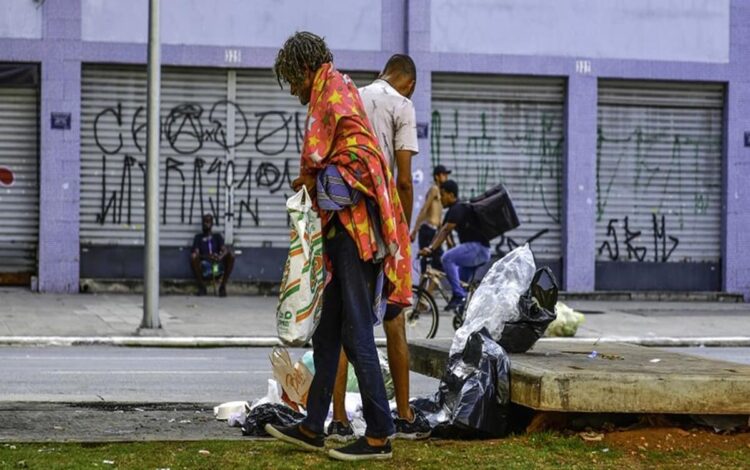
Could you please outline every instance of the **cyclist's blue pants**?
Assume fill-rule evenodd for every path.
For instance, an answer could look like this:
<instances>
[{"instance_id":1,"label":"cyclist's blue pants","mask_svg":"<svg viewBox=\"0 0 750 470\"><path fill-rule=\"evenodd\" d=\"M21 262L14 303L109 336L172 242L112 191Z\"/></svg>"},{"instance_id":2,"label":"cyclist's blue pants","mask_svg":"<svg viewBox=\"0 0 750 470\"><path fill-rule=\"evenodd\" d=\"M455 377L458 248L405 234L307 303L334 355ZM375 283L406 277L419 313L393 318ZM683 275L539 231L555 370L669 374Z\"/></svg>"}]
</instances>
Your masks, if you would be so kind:
<instances>
[{"instance_id":1,"label":"cyclist's blue pants","mask_svg":"<svg viewBox=\"0 0 750 470\"><path fill-rule=\"evenodd\" d=\"M484 265L490 258L490 248L478 242L467 242L459 245L445 252L441 259L444 271L449 282L454 296L465 298L467 294L465 289L461 285L460 280L468 281L475 268Z\"/></svg>"}]
</instances>

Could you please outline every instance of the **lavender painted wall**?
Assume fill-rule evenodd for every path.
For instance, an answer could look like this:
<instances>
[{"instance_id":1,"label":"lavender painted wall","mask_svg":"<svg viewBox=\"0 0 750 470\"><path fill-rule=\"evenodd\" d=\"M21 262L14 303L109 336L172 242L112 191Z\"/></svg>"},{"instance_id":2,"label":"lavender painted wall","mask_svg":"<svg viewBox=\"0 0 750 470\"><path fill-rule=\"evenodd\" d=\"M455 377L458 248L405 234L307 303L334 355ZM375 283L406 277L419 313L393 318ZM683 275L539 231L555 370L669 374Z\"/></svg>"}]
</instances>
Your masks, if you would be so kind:
<instances>
[{"instance_id":1,"label":"lavender painted wall","mask_svg":"<svg viewBox=\"0 0 750 470\"><path fill-rule=\"evenodd\" d=\"M162 0L162 43L209 46L231 46L276 47L297 30L322 31L330 47L353 50L376 51L381 49L381 2L370 0L350 0L343 2L336 0L255 0L251 2L234 0ZM84 41L132 43L147 43L148 0L130 0L126 2L116 2L105 0L82 0L82 37Z\"/></svg>"},{"instance_id":2,"label":"lavender painted wall","mask_svg":"<svg viewBox=\"0 0 750 470\"><path fill-rule=\"evenodd\" d=\"M596 198L594 169L596 146L596 83L599 78L611 78L710 81L727 83L724 225L722 245L724 291L743 292L750 301L750 190L745 182L750 181L750 149L744 147L743 135L750 127L750 3L740 0L731 0L729 63L721 63L603 58L589 59L590 71L586 76L576 74L577 57L496 54L432 52L431 0L381 0L379 48L363 51L361 46L334 47L337 66L353 70L379 70L392 53L408 51L417 62L419 78L414 100L419 122L430 123L431 107L430 77L433 72L456 72L561 76L567 78L565 164L563 187L565 212L563 251L565 258L564 279L567 290L589 291L594 289L594 215L589 199ZM41 166L39 284L42 291L77 291L79 269L78 250L80 148L80 83L81 63L146 63L146 46L140 40L124 43L81 41L82 2L92 0L57 0L44 2L41 39L0 36L0 61L24 61L42 63L40 151ZM277 46L253 44L227 45L240 51L240 62L228 62L225 46L168 44L163 46L163 65L239 68L269 68L275 56ZM420 155L414 160L416 211L431 179L430 140L420 139ZM72 129L68 131L50 130L49 112L69 112L72 116ZM19 30L31 28L30 24L20 24Z\"/></svg>"},{"instance_id":3,"label":"lavender painted wall","mask_svg":"<svg viewBox=\"0 0 750 470\"><path fill-rule=\"evenodd\" d=\"M593 229L595 222L596 178L597 102L597 79L589 75L571 75L568 80L565 110L565 143L563 169L563 231L562 236L563 276L563 289L567 291L585 292L594 290L595 242L595 234Z\"/></svg>"},{"instance_id":4,"label":"lavender painted wall","mask_svg":"<svg viewBox=\"0 0 750 470\"><path fill-rule=\"evenodd\" d=\"M744 134L750 131L750 3L739 0L734 0L732 4L731 48L730 52L731 76L727 92L726 127L724 181L725 204L722 254L723 262L723 290L743 293L746 301L750 301L750 185L750 149L744 145Z\"/></svg>"},{"instance_id":5,"label":"lavender painted wall","mask_svg":"<svg viewBox=\"0 0 750 470\"><path fill-rule=\"evenodd\" d=\"M40 39L42 36L42 10L39 4L30 0L3 0L2 5L2 14L0 14L0 38L11 38Z\"/></svg>"},{"instance_id":6,"label":"lavender painted wall","mask_svg":"<svg viewBox=\"0 0 750 470\"><path fill-rule=\"evenodd\" d=\"M78 250L80 159L80 76L81 72L80 51L80 0L66 0L54 2L45 2L43 6L44 20L43 24L44 42L42 49L42 68L40 134L40 216L38 283L41 292L78 292L79 257ZM71 113L71 130L62 130L49 128L51 112Z\"/></svg>"},{"instance_id":7,"label":"lavender painted wall","mask_svg":"<svg viewBox=\"0 0 750 470\"><path fill-rule=\"evenodd\" d=\"M737 0L732 0L730 18L730 48L729 63L683 62L676 60L591 59L587 57L524 56L520 55L432 52L427 62L433 72L466 72L490 74L523 74L567 77L570 85L566 102L566 123L565 162L563 187L565 212L563 241L564 269L564 289L578 291L594 291L595 267L595 218L587 200L595 200L596 124L596 81L600 78L706 81L728 83L728 98L726 128L727 136L725 178L726 207L724 212L723 265L723 291L743 293L750 300L750 234L750 196L750 192L740 183L750 176L749 149L743 147L742 139L745 130L750 130L750 72L748 64L750 44L750 4ZM577 68L584 65L589 68L586 77L577 75Z\"/></svg>"},{"instance_id":8,"label":"lavender painted wall","mask_svg":"<svg viewBox=\"0 0 750 470\"><path fill-rule=\"evenodd\" d=\"M428 124L431 119L431 76L432 72L430 50L430 27L429 23L430 11L430 0L408 0L407 19L407 46L406 50L415 62L417 69L417 85L412 98L415 107L418 124ZM415 219L424 202L426 194L433 181L432 170L429 133L432 129L428 129L428 135L418 140L419 154L412 159L412 166L414 189L414 201L412 215L412 221ZM415 265L412 278L416 279L419 274ZM418 247L417 243L413 243L412 249L413 253L417 252Z\"/></svg>"},{"instance_id":9,"label":"lavender painted wall","mask_svg":"<svg viewBox=\"0 0 750 470\"><path fill-rule=\"evenodd\" d=\"M408 53L414 60L417 67L417 85L412 100L415 106L417 121L425 124L430 122L431 114L431 73L429 47L430 42L429 18L430 4L429 0L409 0L408 5ZM412 161L412 169L414 176L414 195L415 201L413 213L413 218L416 218L416 214L423 202L427 191L432 183L430 144L429 133L426 137L419 139L419 153Z\"/></svg>"},{"instance_id":10,"label":"lavender painted wall","mask_svg":"<svg viewBox=\"0 0 750 470\"><path fill-rule=\"evenodd\" d=\"M626 0L432 0L431 28L442 33L431 37L432 51L443 52L603 58L711 62L727 62L729 54L729 12L730 0Z\"/></svg>"}]
</instances>

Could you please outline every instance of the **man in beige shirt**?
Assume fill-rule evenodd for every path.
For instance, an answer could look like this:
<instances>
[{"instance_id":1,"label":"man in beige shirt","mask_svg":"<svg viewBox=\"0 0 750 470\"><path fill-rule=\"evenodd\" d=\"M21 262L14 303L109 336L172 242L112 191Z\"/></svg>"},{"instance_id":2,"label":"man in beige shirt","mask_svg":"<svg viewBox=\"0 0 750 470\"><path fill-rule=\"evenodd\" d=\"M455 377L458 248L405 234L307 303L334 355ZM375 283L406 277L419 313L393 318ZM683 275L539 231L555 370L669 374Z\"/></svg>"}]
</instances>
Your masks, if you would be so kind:
<instances>
[{"instance_id":1,"label":"man in beige shirt","mask_svg":"<svg viewBox=\"0 0 750 470\"><path fill-rule=\"evenodd\" d=\"M416 66L408 55L395 54L389 60L379 78L369 85L358 89L367 114L376 134L382 151L396 179L397 189L407 223L411 220L413 198L411 160L418 152L416 117L414 106L410 99L416 86ZM423 414L411 408L409 401L409 354L407 341L405 316L400 307L388 305L382 322L386 333L388 362L393 378L397 408L394 418L395 437L406 439L423 439L429 437L431 429ZM346 415L345 398L347 379L347 358L342 352L333 393L333 419L328 428L328 438L341 441L353 438L354 433Z\"/></svg>"},{"instance_id":2,"label":"man in beige shirt","mask_svg":"<svg viewBox=\"0 0 750 470\"><path fill-rule=\"evenodd\" d=\"M443 208L440 195L440 185L447 180L452 172L442 165L437 165L433 170L433 176L434 180L433 184L428 191L421 209L415 222L411 237L412 241L418 238L418 245L420 250L430 245L437 232L438 226L440 228ZM440 261L442 254L442 249L438 249L432 253L430 264L433 268L440 269ZM423 273L427 265L427 259L421 258L421 270Z\"/></svg>"}]
</instances>

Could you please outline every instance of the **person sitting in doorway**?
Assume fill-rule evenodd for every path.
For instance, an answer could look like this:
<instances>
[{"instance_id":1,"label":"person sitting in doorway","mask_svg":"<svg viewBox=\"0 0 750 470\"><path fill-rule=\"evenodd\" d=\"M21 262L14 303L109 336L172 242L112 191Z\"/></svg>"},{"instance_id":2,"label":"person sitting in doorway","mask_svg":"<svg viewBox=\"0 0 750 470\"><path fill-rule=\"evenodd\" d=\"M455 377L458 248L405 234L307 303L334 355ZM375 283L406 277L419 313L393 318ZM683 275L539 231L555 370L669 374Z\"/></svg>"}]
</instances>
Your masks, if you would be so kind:
<instances>
[{"instance_id":1,"label":"person sitting in doorway","mask_svg":"<svg viewBox=\"0 0 750 470\"><path fill-rule=\"evenodd\" d=\"M446 307L447 311L458 309L464 304L467 293L460 281L468 281L471 270L486 263L490 258L490 242L477 228L478 223L475 214L469 205L458 200L459 189L458 184L452 180L448 180L440 185L441 204L448 209L440 230L429 246L420 250L420 256L430 256L438 249L454 230L458 233L460 244L446 251L441 258L443 268L452 290L452 297Z\"/></svg>"},{"instance_id":2,"label":"person sitting in doorway","mask_svg":"<svg viewBox=\"0 0 750 470\"><path fill-rule=\"evenodd\" d=\"M215 279L220 280L219 293L220 297L226 297L226 284L234 265L234 256L231 250L225 245L223 237L217 233L213 233L213 215L205 214L202 218L202 232L194 237L191 256L191 264L193 272L199 285L197 296L203 296L207 294L206 279Z\"/></svg>"}]
</instances>

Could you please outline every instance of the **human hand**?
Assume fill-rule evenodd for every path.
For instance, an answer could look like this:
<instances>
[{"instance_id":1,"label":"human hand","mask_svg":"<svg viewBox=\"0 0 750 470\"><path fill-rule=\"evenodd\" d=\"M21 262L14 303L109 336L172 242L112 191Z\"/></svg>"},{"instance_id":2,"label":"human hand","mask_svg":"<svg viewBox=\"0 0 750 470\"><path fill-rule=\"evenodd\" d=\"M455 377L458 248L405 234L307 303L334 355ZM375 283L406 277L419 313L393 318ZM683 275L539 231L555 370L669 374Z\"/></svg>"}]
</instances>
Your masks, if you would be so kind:
<instances>
[{"instance_id":1,"label":"human hand","mask_svg":"<svg viewBox=\"0 0 750 470\"><path fill-rule=\"evenodd\" d=\"M424 248L419 251L419 255L422 257L426 257L431 255L432 254L432 250L428 247Z\"/></svg>"},{"instance_id":2,"label":"human hand","mask_svg":"<svg viewBox=\"0 0 750 470\"><path fill-rule=\"evenodd\" d=\"M315 192L316 186L316 178L312 175L306 174L302 174L293 181L292 182L292 188L296 191L300 191L303 186L307 188L308 194L309 192L311 196Z\"/></svg>"},{"instance_id":3,"label":"human hand","mask_svg":"<svg viewBox=\"0 0 750 470\"><path fill-rule=\"evenodd\" d=\"M417 235L416 231L412 231L410 234L410 241L413 242L416 240Z\"/></svg>"}]
</instances>

